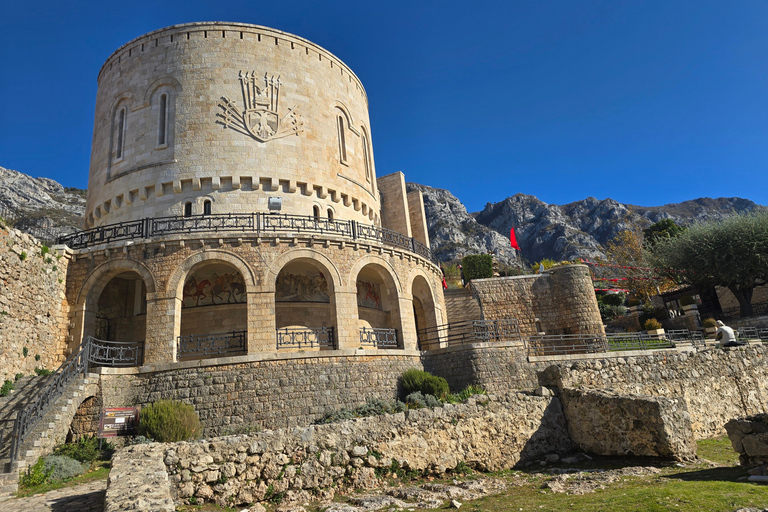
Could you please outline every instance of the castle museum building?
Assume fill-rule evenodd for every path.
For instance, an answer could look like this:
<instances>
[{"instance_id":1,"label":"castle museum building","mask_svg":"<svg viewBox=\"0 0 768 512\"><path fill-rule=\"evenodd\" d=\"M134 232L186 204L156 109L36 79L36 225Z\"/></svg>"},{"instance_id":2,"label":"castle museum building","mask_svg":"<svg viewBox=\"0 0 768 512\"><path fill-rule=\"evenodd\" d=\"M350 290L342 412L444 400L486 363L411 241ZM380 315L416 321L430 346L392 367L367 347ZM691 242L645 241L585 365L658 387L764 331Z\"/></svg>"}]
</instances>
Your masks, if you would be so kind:
<instances>
[{"instance_id":1,"label":"castle museum building","mask_svg":"<svg viewBox=\"0 0 768 512\"><path fill-rule=\"evenodd\" d=\"M86 229L61 240L73 251L65 291L70 310L68 341L71 351L90 336L99 341L105 359L116 365L137 366L256 354L279 358L280 353L367 349L391 351L417 350L417 333L446 323L440 271L430 250L421 192L406 193L404 177L398 172L377 179L366 93L358 77L339 58L307 40L273 29L241 23L191 23L164 28L136 38L112 53L99 72L85 224Z\"/></svg>"}]
</instances>

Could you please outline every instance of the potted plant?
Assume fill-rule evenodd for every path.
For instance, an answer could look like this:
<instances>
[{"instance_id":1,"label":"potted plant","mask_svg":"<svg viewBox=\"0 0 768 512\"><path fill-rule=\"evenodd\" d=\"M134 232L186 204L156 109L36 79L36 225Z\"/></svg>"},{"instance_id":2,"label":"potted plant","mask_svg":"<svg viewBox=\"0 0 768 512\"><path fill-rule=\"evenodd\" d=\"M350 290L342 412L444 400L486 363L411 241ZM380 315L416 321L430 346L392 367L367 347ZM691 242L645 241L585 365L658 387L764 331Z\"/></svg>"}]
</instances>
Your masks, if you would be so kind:
<instances>
[{"instance_id":1,"label":"potted plant","mask_svg":"<svg viewBox=\"0 0 768 512\"><path fill-rule=\"evenodd\" d=\"M647 319L643 325L644 329L649 335L659 337L663 336L665 332L660 322L655 318Z\"/></svg>"}]
</instances>

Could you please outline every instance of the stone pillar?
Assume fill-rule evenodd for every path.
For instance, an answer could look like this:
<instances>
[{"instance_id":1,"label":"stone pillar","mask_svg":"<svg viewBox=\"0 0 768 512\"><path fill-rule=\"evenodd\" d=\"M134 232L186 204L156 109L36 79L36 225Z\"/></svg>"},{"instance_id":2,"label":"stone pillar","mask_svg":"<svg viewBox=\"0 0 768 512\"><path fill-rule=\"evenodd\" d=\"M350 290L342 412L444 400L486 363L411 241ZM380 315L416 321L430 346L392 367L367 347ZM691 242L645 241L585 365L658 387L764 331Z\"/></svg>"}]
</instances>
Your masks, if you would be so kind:
<instances>
[{"instance_id":1,"label":"stone pillar","mask_svg":"<svg viewBox=\"0 0 768 512\"><path fill-rule=\"evenodd\" d=\"M382 227L399 232L409 237L413 236L412 235L410 220L409 208L406 196L404 175L400 171L377 179L377 184L382 197L382 204L385 205L382 209Z\"/></svg>"},{"instance_id":2,"label":"stone pillar","mask_svg":"<svg viewBox=\"0 0 768 512\"><path fill-rule=\"evenodd\" d=\"M248 332L247 341L247 354L270 351L274 352L276 349L276 331L275 298L274 292L264 291L266 292L247 292L247 328Z\"/></svg>"},{"instance_id":3,"label":"stone pillar","mask_svg":"<svg viewBox=\"0 0 768 512\"><path fill-rule=\"evenodd\" d=\"M144 364L176 362L176 340L180 333L181 307L181 301L175 297L158 297L156 293L147 293L146 333L144 348Z\"/></svg>"},{"instance_id":4,"label":"stone pillar","mask_svg":"<svg viewBox=\"0 0 768 512\"><path fill-rule=\"evenodd\" d=\"M413 238L429 247L430 245L425 211L422 193L419 189L414 191L407 193L407 200L409 212L409 216L412 233Z\"/></svg>"},{"instance_id":5,"label":"stone pillar","mask_svg":"<svg viewBox=\"0 0 768 512\"><path fill-rule=\"evenodd\" d=\"M550 299L557 306L554 311L561 332L571 334L581 334L604 333L604 329L596 299L589 269L586 265L565 265L563 266L555 267L545 272L551 278Z\"/></svg>"},{"instance_id":6,"label":"stone pillar","mask_svg":"<svg viewBox=\"0 0 768 512\"><path fill-rule=\"evenodd\" d=\"M409 350L418 350L418 344L413 307L413 297L399 296L398 301L399 317L400 321L397 327L398 331L398 343L399 347Z\"/></svg>"},{"instance_id":7,"label":"stone pillar","mask_svg":"<svg viewBox=\"0 0 768 512\"><path fill-rule=\"evenodd\" d=\"M73 306L70 312L71 318L70 322L74 325L70 332L71 338L68 343L68 352L71 353L78 347L83 340L87 328L90 328L90 332L93 332L93 325L95 322L95 313L87 314L86 308L86 304L78 304Z\"/></svg>"},{"instance_id":8,"label":"stone pillar","mask_svg":"<svg viewBox=\"0 0 768 512\"><path fill-rule=\"evenodd\" d=\"M334 292L335 303L334 320L334 324L339 349L343 349L356 348L360 346L360 341L359 320L357 301L357 288L341 287Z\"/></svg>"}]
</instances>

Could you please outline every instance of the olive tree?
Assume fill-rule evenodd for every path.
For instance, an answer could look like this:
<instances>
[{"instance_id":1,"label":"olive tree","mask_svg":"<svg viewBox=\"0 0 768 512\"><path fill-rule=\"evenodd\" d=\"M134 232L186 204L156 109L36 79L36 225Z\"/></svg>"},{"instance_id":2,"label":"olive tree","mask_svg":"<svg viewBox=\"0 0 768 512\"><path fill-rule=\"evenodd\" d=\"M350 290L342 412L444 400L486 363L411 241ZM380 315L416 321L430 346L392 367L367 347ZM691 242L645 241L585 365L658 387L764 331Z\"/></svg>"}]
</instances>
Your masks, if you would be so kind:
<instances>
[{"instance_id":1,"label":"olive tree","mask_svg":"<svg viewBox=\"0 0 768 512\"><path fill-rule=\"evenodd\" d=\"M768 213L755 213L730 217L722 221L695 225L672 238L664 240L658 240L651 251L651 261L657 267L670 270L668 274L679 282L701 287L720 286L727 287L734 295L739 302L741 316L750 316L752 312L752 295L755 287L768 283Z\"/></svg>"}]
</instances>

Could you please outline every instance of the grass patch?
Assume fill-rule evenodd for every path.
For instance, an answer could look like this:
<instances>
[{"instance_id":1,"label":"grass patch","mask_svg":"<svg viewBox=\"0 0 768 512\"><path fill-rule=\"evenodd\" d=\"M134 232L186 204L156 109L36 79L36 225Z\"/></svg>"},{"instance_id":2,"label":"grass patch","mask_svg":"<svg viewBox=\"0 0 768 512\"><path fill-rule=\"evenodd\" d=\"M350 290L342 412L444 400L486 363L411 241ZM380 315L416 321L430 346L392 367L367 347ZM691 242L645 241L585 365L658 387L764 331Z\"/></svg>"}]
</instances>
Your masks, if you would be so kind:
<instances>
[{"instance_id":1,"label":"grass patch","mask_svg":"<svg viewBox=\"0 0 768 512\"><path fill-rule=\"evenodd\" d=\"M20 484L19 489L15 496L18 497L24 497L47 492L53 490L70 487L98 480L107 479L111 466L111 462L107 461L98 461L92 464L91 469L87 471L83 474L66 480L41 484L34 486L24 486Z\"/></svg>"},{"instance_id":2,"label":"grass patch","mask_svg":"<svg viewBox=\"0 0 768 512\"><path fill-rule=\"evenodd\" d=\"M716 463L728 465L738 465L738 453L734 451L730 442L727 436L722 437L698 441L698 448L697 453L699 457Z\"/></svg>"}]
</instances>

